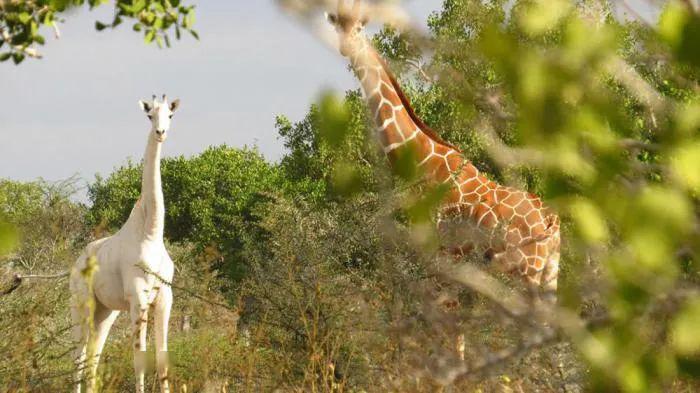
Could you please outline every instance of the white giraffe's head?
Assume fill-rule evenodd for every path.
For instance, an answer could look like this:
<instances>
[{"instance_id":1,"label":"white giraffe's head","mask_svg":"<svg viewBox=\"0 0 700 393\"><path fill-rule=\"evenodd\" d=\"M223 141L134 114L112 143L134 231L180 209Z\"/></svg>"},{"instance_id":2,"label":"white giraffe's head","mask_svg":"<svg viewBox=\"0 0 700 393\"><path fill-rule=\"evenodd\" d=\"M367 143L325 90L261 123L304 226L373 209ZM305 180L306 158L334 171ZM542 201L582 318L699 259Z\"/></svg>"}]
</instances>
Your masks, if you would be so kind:
<instances>
[{"instance_id":1,"label":"white giraffe's head","mask_svg":"<svg viewBox=\"0 0 700 393\"><path fill-rule=\"evenodd\" d=\"M360 0L354 0L352 8L348 9L344 0L338 0L338 8L336 13L326 13L327 20L335 27L339 40L339 49L341 54L346 57L351 57L364 47L366 44L363 32L368 21L366 17L362 15Z\"/></svg>"},{"instance_id":2,"label":"white giraffe's head","mask_svg":"<svg viewBox=\"0 0 700 393\"><path fill-rule=\"evenodd\" d=\"M172 116L179 106L180 100L176 99L169 104L167 98L164 94L160 103L154 94L151 102L140 100L139 104L141 108L146 114L152 125L151 132L157 142L164 142L167 137L167 133L170 128Z\"/></svg>"}]
</instances>

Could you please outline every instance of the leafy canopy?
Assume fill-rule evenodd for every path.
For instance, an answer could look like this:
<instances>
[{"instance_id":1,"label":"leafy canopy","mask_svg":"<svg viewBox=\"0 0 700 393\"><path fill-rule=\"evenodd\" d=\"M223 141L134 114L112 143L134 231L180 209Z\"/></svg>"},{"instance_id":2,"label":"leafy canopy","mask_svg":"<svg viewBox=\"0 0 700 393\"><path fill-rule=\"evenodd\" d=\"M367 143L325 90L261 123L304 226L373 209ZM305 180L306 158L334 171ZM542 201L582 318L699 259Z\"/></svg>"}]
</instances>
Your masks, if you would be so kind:
<instances>
[{"instance_id":1,"label":"leafy canopy","mask_svg":"<svg viewBox=\"0 0 700 393\"><path fill-rule=\"evenodd\" d=\"M27 57L41 58L36 46L45 44L45 36L40 27L53 28L56 36L60 35L57 24L64 21L61 17L67 10L87 4L92 9L107 4L107 0L40 0L34 1L9 0L0 2L0 62L12 59L15 64L19 64ZM133 30L142 33L146 43L155 42L159 47L170 46L170 36L173 30L176 38L180 39L183 31L191 33L197 39L197 33L193 29L195 19L194 6L181 4L181 0L114 0L114 18L109 22L95 22L95 28L100 32L108 27L114 28L126 21L131 21Z\"/></svg>"}]
</instances>

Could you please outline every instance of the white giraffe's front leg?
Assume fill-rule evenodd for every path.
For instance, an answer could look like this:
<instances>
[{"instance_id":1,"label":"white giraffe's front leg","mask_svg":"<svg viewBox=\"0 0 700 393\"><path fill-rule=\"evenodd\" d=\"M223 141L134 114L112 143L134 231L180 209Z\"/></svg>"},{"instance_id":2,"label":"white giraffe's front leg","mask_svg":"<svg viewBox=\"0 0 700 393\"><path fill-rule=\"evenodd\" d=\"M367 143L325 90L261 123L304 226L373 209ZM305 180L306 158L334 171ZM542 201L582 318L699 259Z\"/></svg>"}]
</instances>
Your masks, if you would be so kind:
<instances>
[{"instance_id":1,"label":"white giraffe's front leg","mask_svg":"<svg viewBox=\"0 0 700 393\"><path fill-rule=\"evenodd\" d=\"M133 328L134 358L134 366L136 377L136 393L145 393L145 383L144 379L146 362L146 343L147 333L148 305L145 298L140 300L132 301L130 313Z\"/></svg>"},{"instance_id":2,"label":"white giraffe's front leg","mask_svg":"<svg viewBox=\"0 0 700 393\"><path fill-rule=\"evenodd\" d=\"M161 385L161 393L170 393L168 375L168 352L167 344L168 326L172 302L172 288L168 285L164 285L160 289L155 304L155 313L154 320L156 356L158 375Z\"/></svg>"}]
</instances>

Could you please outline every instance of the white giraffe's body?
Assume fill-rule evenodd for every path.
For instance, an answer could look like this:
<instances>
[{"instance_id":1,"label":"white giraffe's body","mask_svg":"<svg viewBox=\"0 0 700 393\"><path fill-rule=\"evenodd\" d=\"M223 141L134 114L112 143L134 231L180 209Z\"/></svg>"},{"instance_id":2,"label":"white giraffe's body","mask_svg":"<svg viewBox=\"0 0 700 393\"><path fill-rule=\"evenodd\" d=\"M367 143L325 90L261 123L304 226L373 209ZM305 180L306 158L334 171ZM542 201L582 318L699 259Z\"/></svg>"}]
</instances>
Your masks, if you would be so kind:
<instances>
[{"instance_id":1,"label":"white giraffe's body","mask_svg":"<svg viewBox=\"0 0 700 393\"><path fill-rule=\"evenodd\" d=\"M172 302L172 289L161 280L171 282L174 274L174 265L163 243L164 215L164 200L161 186L160 165L161 146L170 125L170 118L179 101L175 101L170 105L164 100L161 104L154 99L153 104L140 102L152 123L143 163L142 192L127 221L115 235L91 242L79 257L71 273L70 286L72 297L71 313L73 321L73 336L77 346L74 355L77 369L75 391L80 392L83 379L89 393L93 390L97 366L103 347L112 325L121 311L129 311L134 335L134 364L136 375L136 392L144 392L144 378L147 322L149 309L154 310L157 367L162 391L169 392L167 376L167 339L168 323ZM87 282L82 273L92 257L98 267L92 278L94 298L90 300ZM86 305L93 300L95 304L94 315L94 336L90 336L90 330L85 322L89 314ZM94 358L90 362L86 357L88 339L94 343ZM89 365L88 378L83 378L83 369Z\"/></svg>"}]
</instances>

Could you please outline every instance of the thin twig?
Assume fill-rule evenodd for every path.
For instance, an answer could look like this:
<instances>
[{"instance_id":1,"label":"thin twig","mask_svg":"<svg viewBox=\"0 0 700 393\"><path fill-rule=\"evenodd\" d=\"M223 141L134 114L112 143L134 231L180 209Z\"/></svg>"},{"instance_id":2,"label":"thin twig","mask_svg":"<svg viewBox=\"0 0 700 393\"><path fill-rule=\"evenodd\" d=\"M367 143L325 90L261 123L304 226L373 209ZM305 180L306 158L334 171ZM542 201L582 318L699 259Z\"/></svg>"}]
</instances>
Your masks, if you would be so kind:
<instances>
[{"instance_id":1,"label":"thin twig","mask_svg":"<svg viewBox=\"0 0 700 393\"><path fill-rule=\"evenodd\" d=\"M165 279L158 274L149 269L146 266L140 265L139 266L145 273L153 275L158 280L162 283L172 288L183 292L187 294L192 297L196 298L209 304L221 307L234 312L239 312L238 308L235 308L223 303L217 302L209 299L186 288L175 285L171 282Z\"/></svg>"}]
</instances>

